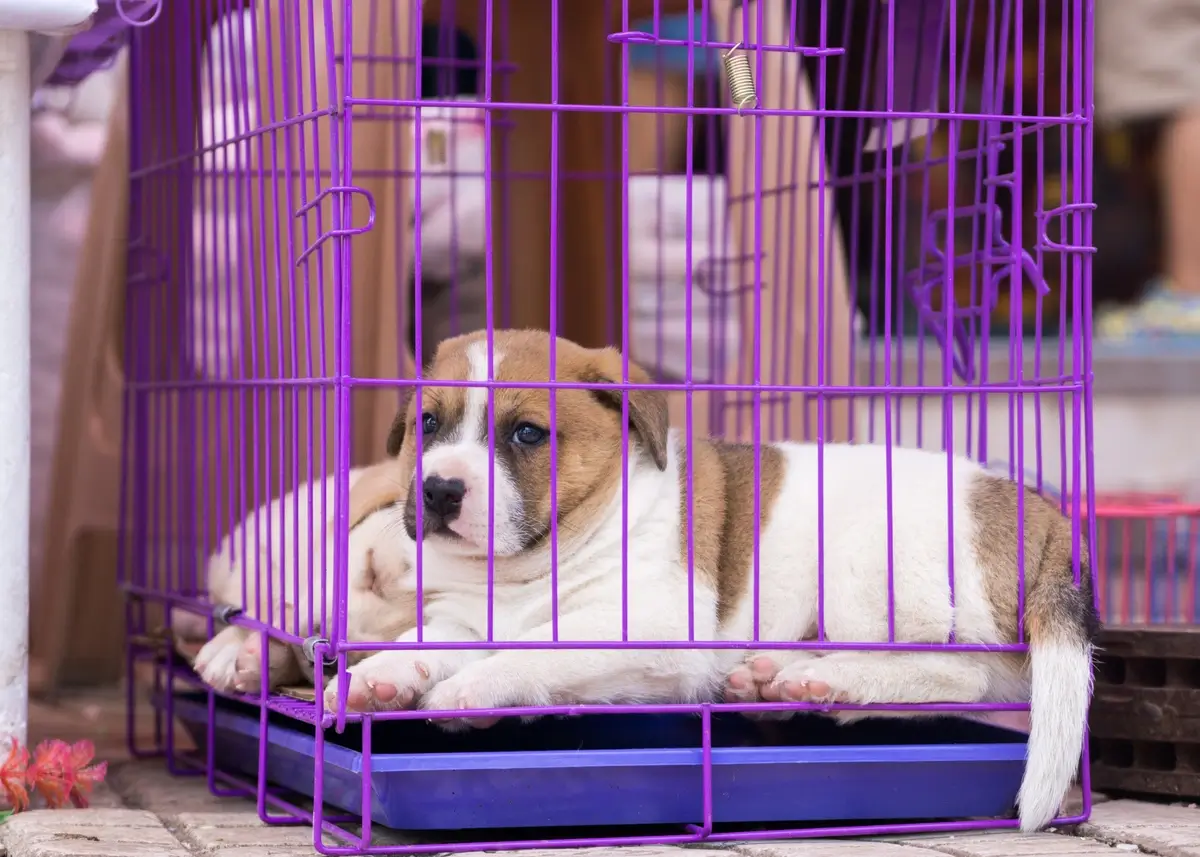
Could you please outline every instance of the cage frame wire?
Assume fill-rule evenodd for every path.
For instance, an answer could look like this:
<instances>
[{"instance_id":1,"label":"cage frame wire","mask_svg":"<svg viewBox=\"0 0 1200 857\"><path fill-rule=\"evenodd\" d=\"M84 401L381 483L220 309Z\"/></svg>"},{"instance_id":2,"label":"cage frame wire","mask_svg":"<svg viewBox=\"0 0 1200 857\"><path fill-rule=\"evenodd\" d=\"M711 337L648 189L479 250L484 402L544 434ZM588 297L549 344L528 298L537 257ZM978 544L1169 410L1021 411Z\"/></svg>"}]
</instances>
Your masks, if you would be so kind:
<instances>
[{"instance_id":1,"label":"cage frame wire","mask_svg":"<svg viewBox=\"0 0 1200 857\"><path fill-rule=\"evenodd\" d=\"M1020 179L1023 169L1018 163L1010 174L1001 174L997 159L1006 139L1016 142L1028 134L1037 134L1039 158L1047 144L1048 132L1057 131L1064 159L1069 161L1072 200L1055 206L1038 205L1033 255L1023 249L1021 217L1013 217L1008 226L1009 239L999 219L991 223L993 229L983 229L983 285L977 285L972 271L972 293L984 295L982 317L989 318L993 298L987 296L1005 276L1016 282L1019 295L1021 277L1030 270L1043 271L1047 267L1046 254L1058 253L1063 275L1060 282L1073 284L1069 307L1066 287L1062 287L1063 315L1074 319L1070 336L1070 371L1066 367L1068 345L1060 336L1057 375L1041 377L1041 343L1038 340L1035 377L1027 378L1025 344L1020 336L1010 337L1009 358L1015 368L1015 378L991 382L988 377L988 336L967 342L968 357L979 347L981 373L978 377L962 364L956 373L949 354L943 360L940 384L925 381L924 364L919 364L917 383L905 383L900 356L904 346L889 335L882 342L882 360L874 359L877 343L873 336L871 342L870 384L855 384L839 390L828 382L825 288L817 289L816 381L803 383L764 383L764 353L755 345L752 378L748 383L694 382L689 368L687 379L653 385L657 388L686 394L689 458L694 420L693 397L698 391L716 395L751 394L756 480L760 477L763 424L769 419L774 426L775 417L764 415L764 398L772 395L802 395L816 400L815 432L806 419L805 434L814 437L822 451L830 402L844 395L859 405L865 400L872 415L881 399L883 407L883 436L888 453L902 442L900 409L904 396L923 401L925 397L941 397L943 449L947 452L947 474L953 473L949 454L954 448L954 402L961 396L967 401L967 455L987 456L987 397L1007 395L1011 420L1024 425L1025 396L1033 392L1039 432L1036 435L1037 487L1043 487L1042 395L1053 395L1059 402L1060 426L1058 428L1063 445L1059 483L1069 489L1063 494L1062 508L1071 512L1075 579L1079 584L1081 530L1086 528L1088 543L1097 545L1095 510L1079 499L1095 495L1090 454L1093 444L1090 365L1090 259L1094 249L1090 245L1091 187L1087 164L1090 162L1092 127L1090 109L1091 0L1062 0L1062 7L1073 11L1066 15L1073 28L1070 35L1063 31L1062 41L1080 47L1081 56L1062 59L1061 76L1065 86L1070 71L1071 81L1067 87L1073 102L1054 115L1039 94L1036 112L1025 115L1020 86L1014 87L1012 111L1000 115L958 107L961 84L955 71L960 4L946 3L945 30L951 71L948 80L950 107L939 112L894 109L891 61L896 29L896 2L885 4L888 33L886 105L883 112L827 107L827 60L846 49L829 46L824 7L818 45L803 48L795 35L795 8L793 6L792 41L785 45L762 44L762 39L740 39L729 44L704 36L697 42L694 20L686 46L689 77L693 71L698 48L739 50L754 54L753 79L759 88L759 105L743 108L742 105L699 108L694 105L694 78L688 86L689 107L677 110L663 107L630 108L628 91L621 93L626 103L614 107L561 103L556 50L551 53L552 83L550 101L539 106L494 99L492 74L502 63L493 56L493 34L496 27L494 6L498 4L485 0L483 30L487 33L482 59L483 91L476 100L459 102L461 108L482 108L486 137L491 138L496 123L492 111L518 108L551 111L550 211L556 212L559 205L558 159L556 158L562 115L571 111L592 111L620 114L623 139L628 140L630 113L687 114L688 148L692 147L694 119L710 115L755 124L755 193L753 194L755 284L767 279L763 267L764 194L761 155L764 121L769 117L813 117L816 125L815 152L826 149L827 122L859 116L885 120L886 152L902 148L908 158L912 122L929 120L947 123L951 153L945 160L948 186L957 189L956 172L964 150L958 144L964 123L975 122L981 132L989 123L996 127L987 147L980 146L975 155L976 170L984 174L976 181L976 192L987 194L988 206L995 207L995 194L999 189L1010 191L1013 211L1022 212ZM670 706L580 706L506 710L506 715L655 713L661 710L700 716L702 741L697 749L701 759L702 817L677 836L622 836L548 841L542 839L504 842L371 846L370 790L371 733L376 721L458 717L458 712L399 711L400 712L348 713L345 709L347 655L359 651L421 647L497 649L494 639L491 590L494 580L489 559L488 639L469 645L426 641L421 636L422 550L417 553L418 602L418 635L416 644L359 644L347 640L345 627L346 586L348 581L348 530L350 446L344 436L352 419L351 392L386 386L412 386L419 414L422 391L425 386L454 386L425 380L418 365L415 378L399 382L376 378L357 378L353 374L349 322L352 314L351 295L347 287L338 287L335 325L339 328L333 372L322 379L238 379L238 387L283 393L290 386L309 385L309 394L313 388L331 390L341 436L337 442L333 520L337 523L333 535L334 573L332 627L329 635L300 637L273 626L269 605L265 621L243 613L217 616L262 635L261 666L264 686L259 688L258 699L261 736L267 736L269 714L276 713L324 726L334 726L340 732L347 723L362 723L363 765L362 765L362 834L353 834L339 827L346 819L340 816L328 817L323 802L322 766L326 741L324 728L315 729L314 810L307 810L272 793L267 773L267 741L261 739L256 783L223 773L215 769L215 692L208 692L207 758L200 769L192 767L175 751L173 707L174 688L189 679L173 667L171 660L154 668L155 690L163 694L164 707L158 712L156 745L162 748L173 771L178 773L203 773L215 794L244 794L256 797L260 817L274 823L312 823L314 832L314 846L324 854L407 853L584 845L632 845L874 834L887 832L941 832L1017 826L1015 821L999 820L799 828L772 831L714 832L712 719L714 711L803 709L823 712L857 709L863 706L791 702L740 705L721 702ZM416 135L419 140L423 99L384 99L354 92L354 5L347 0L340 49L341 62L337 62L332 28L328 32L325 71L337 108L321 108L280 121L278 127L264 130L284 131L295 128L302 140L311 121L313 139L317 137L316 120L328 117L330 139L328 141L333 160L329 166L328 186L320 190L321 180L317 179L318 193L306 202L298 203L297 215L312 211L316 219L316 237L291 257L299 267L310 255L332 254L334 270L346 278L350 270L352 239L375 227L375 201L368 190L354 183L354 150L352 144L356 112L381 108L412 110ZM342 691L336 713L325 710L324 695L318 692L309 708L284 697L269 695L264 683L268 672L268 638L304 645L318 673L327 664L336 665ZM895 643L894 597L889 601L889 643L833 643L825 637L823 595L819 596L818 640L815 643L758 641L757 573L761 546L755 533L755 639L752 643L695 640L694 630L689 630L689 640L644 642L623 640L631 648L892 649L893 650L929 649L923 644ZM764 54L774 51L801 53L817 62L813 95L817 98L813 110L770 108L762 105L762 94L769 103L772 83L764 73ZM156 394L174 395L186 400L189 382L131 371L125 401L126 450L131 448L133 436L152 433L147 429L147 410ZM209 634L213 633L212 612L202 597L169 592L162 580L150 581L144 572L131 571L126 581L131 626L144 624L147 603L209 611ZM894 287L894 261L903 255L893 248L895 185L905 186L908 175L888 160L882 169L886 227L884 227L883 292L890 297L903 290ZM956 334L964 328L953 294L957 253L949 252L950 263L943 266L941 319L926 314L918 322L918 330L937 321L943 326L931 334L945 349ZM572 384L556 380L554 351L550 356L550 382L526 385L548 390L552 424L557 390L583 387L624 391L638 388L629 381L629 312L622 322L622 379L610 384ZM131 257L141 253L158 260L164 270L150 275L130 273L132 285L139 276L164 283L171 276L170 263L152 246L147 246L139 230L143 226L145 200L134 192L131 206ZM123 512L155 505L147 470L136 471L121 483ZM628 4L623 4L622 32L607 34L610 40L621 45L621 67L627 82L630 45L639 41L661 46L672 44L653 34L636 35L630 28ZM994 711L1027 710L1028 704L977 703L978 704L872 705L876 710L964 711L979 707ZM1025 431L1010 432L1010 478L1026 471ZM144 141L135 132L132 143L135 182L170 165L162 162L147 167L139 147ZM128 538L122 538L122 568L137 569L149 562L144 548L128 545ZM1026 651L1026 644L996 646L957 643L953 640L939 651ZM1064 825L1087 819L1090 806L1088 765L1085 739L1081 777L1085 797L1082 814L1057 820ZM484 167L488 238L491 236L494 201L489 178L493 175L490 146L486 150ZM740 293L739 299L753 303L756 329L761 330L765 310L762 290L752 286ZM741 14L744 32L749 32L751 6L756 10L755 32L763 33L763 3L735 5L734 15ZM145 71L138 68L143 59L155 60L147 42L136 36L131 62L135 82ZM1039 5L1044 10L1053 0L1004 0L1004 13L1019 19L1022 8ZM955 247L955 209L961 214L964 206L957 206L953 193L949 197L949 214L945 219L946 246ZM261 148L263 129L249 127L214 147L227 155L227 145L256 137ZM557 264L551 261L550 332L557 331ZM419 284L421 271L421 218L414 220L413 268ZM490 255L486 266L486 298L489 316L496 305L495 278ZM491 367L486 383L467 382L487 389L489 409L494 409L496 388L519 386L496 381ZM137 304L129 310L130 323L127 324L127 355L137 352L132 331L142 321ZM562 649L591 647L589 643L559 641L556 623L552 641L555 645L530 643L527 648ZM365 226L355 218L351 196L362 195L368 200L369 215ZM157 651L132 645L129 650L130 674L137 662L157 657ZM1007 47L995 48L995 41L989 41L990 48L999 58L990 73L1004 80ZM418 293L412 313L416 317L415 351L421 353L421 301ZM820 240L815 252L821 277L828 268L826 241ZM413 58L418 91L422 74L422 49L418 38ZM831 187L824 158L818 158L818 188ZM560 2L552 2L551 40L559 34ZM1045 72L1045 19L1039 34L1039 72ZM884 329L891 330L895 312L890 298L883 308ZM712 0L702 0L702 32L709 28ZM414 206L419 211L421 201L421 171L418 168L414 179ZM826 223L826 194L817 192L818 222ZM629 220L628 180L621 196L622 224ZM898 145L895 140L896 119L906 121L905 141ZM927 151L923 163L904 163L915 171L926 170L935 161ZM421 433L417 432L416 481L421 482ZM628 265L621 280L626 309L630 302ZM1058 241L1049 238L1049 223L1057 219L1063 233ZM1022 51L1013 50L1014 76L1021 78ZM321 201L332 199L329 226L324 227ZM135 755L155 755L136 746L130 713L130 742ZM998 37L1004 47L1011 22L990 24L1004 34ZM1042 284L1037 284L1038 332L1041 333ZM551 540L557 545L558 514L551 513ZM334 0L326 0L322 13L329 28ZM818 523L818 556L823 556L824 523ZM622 417L629 424L629 395L622 395ZM1020 301L1011 303L1010 324L1017 324ZM495 425L488 426L489 451L495 453ZM631 175L627 148L623 148L623 176ZM923 198L922 220L931 215L927 190ZM490 327L488 335L488 361L490 366L495 351ZM326 834L344 841L344 846L331 846L325 841ZM688 337L692 331L691 293L688 293ZM688 527L688 560L694 557L690 522ZM622 553L628 554L628 522L625 522ZM309 56L313 81L318 73L316 56ZM628 431L623 435L623 457L629 459ZM688 478L688 508L694 503L691 476ZM551 571L551 585L557 591L557 561ZM191 155L182 152L174 158L176 164L185 163ZM929 262L924 256L913 270L926 270ZM1008 245L1009 256L995 252L997 245ZM557 492L551 487L552 508L557 508ZM420 504L417 504L417 529L422 529ZM836 138L844 129L839 123L830 136ZM1067 447L1073 450L1074 466L1067 460ZM311 482L309 484L310 514L314 507ZM551 460L556 460L555 441L551 440ZM870 439L874 439L876 421L871 419ZM689 245L687 267L690 273L693 262ZM689 587L694 583L694 568L689 568ZM973 442L973 420L977 420L977 440ZM889 593L892 593L891 560L889 559ZM628 471L622 477L623 490L627 491ZM918 414L917 436L921 435L921 412ZM689 186L688 222L692 221ZM755 493L755 515L761 498ZM322 609L328 609L329 598L323 598ZM1002 125L1012 125L1012 131L999 130ZM270 574L266 578L270 606ZM859 147L865 126L859 126ZM1023 540L1018 542L1018 557L1023 550ZM873 177L875 190L879 190L878 176ZM489 491L495 491L494 479L489 481ZM1000 83L1001 101L1004 103L1004 86ZM691 180L693 169L689 162L687 175ZM628 573L628 563L623 561L623 575ZM303 83L297 98L304 100ZM1069 139L1072 155L1065 155ZM271 809L281 810L283 815L273 815ZM551 245L551 258L555 258L555 245ZM309 235L307 218L303 234ZM1067 443L1068 423L1070 423L1070 443ZM951 566L951 593L953 593L953 571ZM310 8L310 27L315 10ZM623 516L628 514L628 505L623 506ZM871 314L875 316L876 305L872 303ZM873 272L879 260L872 259ZM489 504L494 517L495 502ZM1023 45L1024 37L1013 40ZM882 368L882 380L875 375Z\"/></svg>"}]
</instances>

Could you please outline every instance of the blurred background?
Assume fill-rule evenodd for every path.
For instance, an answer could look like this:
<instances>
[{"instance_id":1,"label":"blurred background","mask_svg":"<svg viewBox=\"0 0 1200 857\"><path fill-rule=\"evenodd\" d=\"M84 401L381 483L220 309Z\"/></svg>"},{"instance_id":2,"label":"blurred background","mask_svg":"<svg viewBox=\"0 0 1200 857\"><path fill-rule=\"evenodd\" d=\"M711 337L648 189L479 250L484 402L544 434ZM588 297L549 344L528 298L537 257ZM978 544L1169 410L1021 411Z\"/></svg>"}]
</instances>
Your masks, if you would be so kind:
<instances>
[{"instance_id":1,"label":"blurred background","mask_svg":"<svg viewBox=\"0 0 1200 857\"><path fill-rule=\"evenodd\" d=\"M1166 553L1194 544L1200 489L1200 451L1193 440L1200 422L1200 302L1200 282L1183 282L1188 262L1179 258L1194 227L1179 197L1200 199L1200 185L1191 193L1189 163L1200 165L1200 148L1192 148L1187 122L1193 94L1200 101L1200 78L1184 61L1146 72L1172 99L1143 99L1139 110L1099 93L1092 169L1092 298L1095 333L1095 448L1098 488L1120 496L1102 550L1115 566ZM110 43L101 67L84 74L60 65L33 96L33 460L31 560L34 571L33 678L34 691L116 681L121 675L123 606L115 585L116 534L108 527L84 523L66 539L56 525L77 504L112 505L111 497L92 496L71 471L79 468L79 402L63 393L65 379L97 370L79 357L70 319L87 298L98 255L118 251L87 230L95 207L107 204L95 187L112 127L121 126L124 55ZM986 14L960 16L965 61L956 85L963 112L978 111L1002 67L1006 89L1052 113L1058 109L1061 57L1063 3L1025 2L1026 19L1008 22L1008 40L1032 51L1026 62L996 65L997 22ZM690 146L683 114L636 114L629 121L630 148L649 153L647 167L662 173L717 174L729 158L726 124L695 121ZM798 3L795 38L812 45L820 28L847 51L828 60L826 108L852 110L867 87L870 28L859 25L866 2L831 3L824 23L817 3ZM685 106L691 89L696 104L715 104L726 95L712 84L719 57L697 53L690 82L685 50L634 43L630 48L629 103ZM1019 218L1034 235L1038 211L1062 205L1066 165L1058 163L1059 145L1039 147L1040 137L1029 133L1002 150L996 170L1021 175L1028 186L997 199L1006 223ZM478 47L461 31L451 38L432 25L422 32L423 98L448 98L480 92ZM851 290L861 336L914 336L920 323L907 292L896 288L891 331L885 330L871 242L849 242ZM911 138L907 159L935 162L924 183L898 184L896 203L918 209L957 194L972 199L977 178L960 163L954 188L947 165L951 130L945 122ZM879 146L864 153L865 128L850 119L825 139L825 157L836 176L882 170L888 157ZM1043 272L1048 293L1043 301L1024 300L1020 311L1022 334L1052 340L1068 331L1058 313L1061 265L1051 264ZM846 182L834 190L835 217L848 235L858 222L877 222L886 203L875 185ZM1115 6L1147 8L1164 0L1097 0L1097 66L1127 80L1109 32L1128 30L1128 22L1101 20ZM1006 280L991 315L997 340L1009 337L1012 321ZM681 39L698 26L680 16L661 22L658 39ZM1171 28L1178 38L1200 37L1200 11L1185 12ZM427 346L449 332L436 312L429 311L423 338ZM977 146L984 123L964 122L958 150ZM434 278L428 276L420 288L427 308L443 299ZM971 304L972 275L957 277L958 303ZM1161 56L1200 58L1186 43ZM919 26L913 50L928 53L937 45L922 45ZM1188 560L1194 605L1195 549ZM817 60L807 56L804 66L813 79ZM466 319L480 306L458 305ZM449 74L445 59L464 60ZM1007 358L1007 347L996 347L996 359ZM963 9L989 5L963 1Z\"/></svg>"}]
</instances>

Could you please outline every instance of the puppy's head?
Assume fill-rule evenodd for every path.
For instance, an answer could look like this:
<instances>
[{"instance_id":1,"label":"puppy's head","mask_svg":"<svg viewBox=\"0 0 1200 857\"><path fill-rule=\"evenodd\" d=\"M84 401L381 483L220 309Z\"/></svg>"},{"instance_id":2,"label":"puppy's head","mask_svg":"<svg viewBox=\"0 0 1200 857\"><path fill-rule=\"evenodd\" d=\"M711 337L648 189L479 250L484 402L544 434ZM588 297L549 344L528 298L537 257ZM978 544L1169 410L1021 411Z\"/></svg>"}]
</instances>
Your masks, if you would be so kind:
<instances>
[{"instance_id":1,"label":"puppy's head","mask_svg":"<svg viewBox=\"0 0 1200 857\"><path fill-rule=\"evenodd\" d=\"M404 516L409 535L417 538L417 507L421 505L423 537L438 549L460 556L486 557L490 542L496 556L511 556L540 547L550 534L552 514L557 513L561 539L586 530L589 520L598 516L620 485L623 453L622 391L609 389L557 389L553 421L548 387L494 387L494 408L490 407L487 386L430 386L398 412L388 442L388 453L396 457L411 483ZM496 384L543 384L550 379L550 348L555 347L557 381L610 385L622 381L622 357L615 349L590 350L539 331L496 331L490 370ZM666 469L668 417L666 398L661 391L643 388L628 392L629 456L644 466ZM426 377L432 381L486 382L489 376L487 335L481 331L442 342ZM629 381L648 385L650 378L640 367L629 364ZM415 485L418 435L422 446L421 486ZM552 466L552 437L557 454L557 469ZM489 451L489 429L494 440L494 456ZM557 505L552 502L552 468Z\"/></svg>"}]
</instances>

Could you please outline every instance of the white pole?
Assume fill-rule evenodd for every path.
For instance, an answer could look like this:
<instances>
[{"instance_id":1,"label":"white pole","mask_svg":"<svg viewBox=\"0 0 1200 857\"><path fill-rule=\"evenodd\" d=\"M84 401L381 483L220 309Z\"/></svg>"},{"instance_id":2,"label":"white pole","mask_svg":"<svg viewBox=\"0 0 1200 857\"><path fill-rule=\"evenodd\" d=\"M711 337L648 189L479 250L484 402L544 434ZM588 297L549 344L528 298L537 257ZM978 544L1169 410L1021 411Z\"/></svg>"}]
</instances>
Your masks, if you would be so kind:
<instances>
[{"instance_id":1,"label":"white pole","mask_svg":"<svg viewBox=\"0 0 1200 857\"><path fill-rule=\"evenodd\" d=\"M0 29L0 749L14 740L26 742L28 707L29 526L30 488L30 288L30 110L29 45L27 32Z\"/></svg>"}]
</instances>

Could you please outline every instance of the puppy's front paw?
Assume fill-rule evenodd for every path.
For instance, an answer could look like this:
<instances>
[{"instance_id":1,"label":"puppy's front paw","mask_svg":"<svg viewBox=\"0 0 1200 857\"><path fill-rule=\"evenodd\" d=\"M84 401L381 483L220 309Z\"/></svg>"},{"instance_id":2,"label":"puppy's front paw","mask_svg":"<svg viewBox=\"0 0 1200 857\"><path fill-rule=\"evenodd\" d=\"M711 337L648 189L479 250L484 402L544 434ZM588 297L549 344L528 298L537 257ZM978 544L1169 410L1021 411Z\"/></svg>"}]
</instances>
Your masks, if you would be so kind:
<instances>
[{"instance_id":1,"label":"puppy's front paw","mask_svg":"<svg viewBox=\"0 0 1200 857\"><path fill-rule=\"evenodd\" d=\"M548 700L533 692L530 683L502 670L489 668L484 660L435 685L422 699L421 708L432 711L469 711L550 704ZM466 727L487 728L496 724L502 717L489 715L481 717L470 717L436 720L437 725L449 731L459 731ZM528 720L537 718L522 718Z\"/></svg>"},{"instance_id":2,"label":"puppy's front paw","mask_svg":"<svg viewBox=\"0 0 1200 857\"><path fill-rule=\"evenodd\" d=\"M832 704L863 701L850 698L852 694L845 687L846 683L840 680L837 667L832 660L817 659L793 664L780 670L774 680L762 688L764 697L773 701L790 701Z\"/></svg>"},{"instance_id":3,"label":"puppy's front paw","mask_svg":"<svg viewBox=\"0 0 1200 857\"><path fill-rule=\"evenodd\" d=\"M363 660L349 670L349 684L346 701L346 710L359 712L396 710L414 707L421 695L429 689L431 672L427 663L416 653L394 651L377 653ZM325 705L330 710L336 709L337 703L338 680L336 676L325 687Z\"/></svg>"},{"instance_id":4,"label":"puppy's front paw","mask_svg":"<svg viewBox=\"0 0 1200 857\"><path fill-rule=\"evenodd\" d=\"M234 688L241 693L254 693L260 689L262 672L262 637L258 634L251 634L246 637L239 650L235 664ZM267 690L271 691L292 680L296 680L299 669L291 649L288 645L273 639L268 639L267 664L268 674Z\"/></svg>"},{"instance_id":5,"label":"puppy's front paw","mask_svg":"<svg viewBox=\"0 0 1200 857\"><path fill-rule=\"evenodd\" d=\"M196 672L207 685L220 692L229 693L237 690L237 662L242 646L246 639L241 629L231 626L225 628L205 644L198 653L193 666Z\"/></svg>"},{"instance_id":6,"label":"puppy's front paw","mask_svg":"<svg viewBox=\"0 0 1200 857\"><path fill-rule=\"evenodd\" d=\"M750 655L729 673L726 679L724 697L727 703L751 703L767 701L779 701L778 695L772 698L770 688L782 668L782 658L775 653L755 653ZM743 714L751 720L784 720L793 716L793 711L747 711Z\"/></svg>"}]
</instances>

